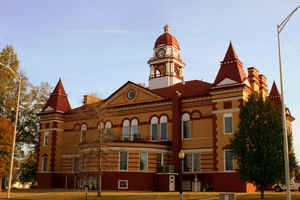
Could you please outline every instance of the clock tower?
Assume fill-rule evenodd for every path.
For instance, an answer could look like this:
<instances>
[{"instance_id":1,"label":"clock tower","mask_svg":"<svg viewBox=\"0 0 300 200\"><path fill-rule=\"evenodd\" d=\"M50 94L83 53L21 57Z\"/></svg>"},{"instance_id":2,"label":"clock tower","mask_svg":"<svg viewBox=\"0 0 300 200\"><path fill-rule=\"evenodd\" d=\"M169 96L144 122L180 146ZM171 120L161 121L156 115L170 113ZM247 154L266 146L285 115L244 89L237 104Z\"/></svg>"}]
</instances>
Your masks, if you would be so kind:
<instances>
[{"instance_id":1,"label":"clock tower","mask_svg":"<svg viewBox=\"0 0 300 200\"><path fill-rule=\"evenodd\" d=\"M153 55L148 62L150 66L149 89L155 89L168 87L178 83L183 82L183 71L185 64L180 57L180 48L178 42L175 37L170 34L170 28L167 24L164 28L164 33L158 37L155 43Z\"/></svg>"}]
</instances>

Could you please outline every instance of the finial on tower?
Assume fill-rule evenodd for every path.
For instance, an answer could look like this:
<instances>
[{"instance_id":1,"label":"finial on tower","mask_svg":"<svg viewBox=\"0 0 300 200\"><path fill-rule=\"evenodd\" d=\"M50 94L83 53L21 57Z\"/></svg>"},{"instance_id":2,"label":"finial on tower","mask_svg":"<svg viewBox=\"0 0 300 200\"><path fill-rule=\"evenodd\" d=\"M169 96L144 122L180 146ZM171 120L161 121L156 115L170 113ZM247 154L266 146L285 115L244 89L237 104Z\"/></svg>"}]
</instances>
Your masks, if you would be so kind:
<instances>
[{"instance_id":1,"label":"finial on tower","mask_svg":"<svg viewBox=\"0 0 300 200\"><path fill-rule=\"evenodd\" d=\"M167 23L164 27L164 31L165 33L169 33L170 32L170 28L168 24Z\"/></svg>"}]
</instances>

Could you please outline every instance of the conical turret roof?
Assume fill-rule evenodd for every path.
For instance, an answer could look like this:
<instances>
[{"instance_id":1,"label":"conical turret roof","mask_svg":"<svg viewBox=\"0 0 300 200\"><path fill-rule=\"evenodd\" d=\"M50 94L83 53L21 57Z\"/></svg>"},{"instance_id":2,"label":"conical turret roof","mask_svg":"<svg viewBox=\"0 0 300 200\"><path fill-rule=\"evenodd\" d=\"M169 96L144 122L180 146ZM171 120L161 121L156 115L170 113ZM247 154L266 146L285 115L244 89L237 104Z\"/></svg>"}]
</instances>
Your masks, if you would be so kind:
<instances>
[{"instance_id":1,"label":"conical turret roof","mask_svg":"<svg viewBox=\"0 0 300 200\"><path fill-rule=\"evenodd\" d=\"M60 78L55 88L51 94L47 102L42 111L43 113L49 106L50 108L50 109L55 111L58 112L67 112L72 109L71 108L71 107L68 100L67 95L65 92L61 79Z\"/></svg>"},{"instance_id":2,"label":"conical turret roof","mask_svg":"<svg viewBox=\"0 0 300 200\"><path fill-rule=\"evenodd\" d=\"M270 92L269 95L269 99L275 103L276 104L281 105L282 101L281 103L281 96L277 88L275 81L274 81Z\"/></svg>"},{"instance_id":3,"label":"conical turret roof","mask_svg":"<svg viewBox=\"0 0 300 200\"><path fill-rule=\"evenodd\" d=\"M222 62L221 61L221 66L218 73L216 78L214 82L214 85L216 85L222 81L223 80L227 78L234 81L238 83L241 83L245 81L246 77L241 61L239 60L237 55L235 51L231 42L230 43L224 58Z\"/></svg>"}]
</instances>

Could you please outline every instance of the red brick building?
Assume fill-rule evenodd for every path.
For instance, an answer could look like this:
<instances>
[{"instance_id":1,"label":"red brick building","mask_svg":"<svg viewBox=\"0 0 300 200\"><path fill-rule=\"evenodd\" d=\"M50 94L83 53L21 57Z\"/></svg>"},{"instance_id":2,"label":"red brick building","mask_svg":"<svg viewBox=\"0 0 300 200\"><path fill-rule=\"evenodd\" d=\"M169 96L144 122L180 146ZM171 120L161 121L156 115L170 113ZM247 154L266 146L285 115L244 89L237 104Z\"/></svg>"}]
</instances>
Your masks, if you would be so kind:
<instances>
[{"instance_id":1,"label":"red brick building","mask_svg":"<svg viewBox=\"0 0 300 200\"><path fill-rule=\"evenodd\" d=\"M239 121L239 109L250 93L254 91L259 92L266 96L268 95L267 78L254 67L249 67L247 75L231 43L230 43L215 79L211 83L198 80L185 81L183 77L185 65L180 55L181 50L178 41L170 33L169 27L165 26L163 34L159 36L154 45L153 54L148 62L150 70L148 87L128 81L106 99L85 96L84 105L71 109L61 79L58 83L40 115L41 119L41 131L37 179L40 187L47 188L55 188L59 187L76 188L88 185L92 188L96 188L100 168L102 176L101 188L105 190L127 190L174 191L178 189L178 172L183 170L183 189L189 191L198 191L207 188L211 188L215 191L254 191L256 187L240 180L238 175L235 171L236 165L228 148L229 140L237 129ZM280 100L280 96L274 84L270 98ZM181 149L185 154L182 166L178 157ZM293 119L288 112L289 127Z\"/></svg>"}]
</instances>

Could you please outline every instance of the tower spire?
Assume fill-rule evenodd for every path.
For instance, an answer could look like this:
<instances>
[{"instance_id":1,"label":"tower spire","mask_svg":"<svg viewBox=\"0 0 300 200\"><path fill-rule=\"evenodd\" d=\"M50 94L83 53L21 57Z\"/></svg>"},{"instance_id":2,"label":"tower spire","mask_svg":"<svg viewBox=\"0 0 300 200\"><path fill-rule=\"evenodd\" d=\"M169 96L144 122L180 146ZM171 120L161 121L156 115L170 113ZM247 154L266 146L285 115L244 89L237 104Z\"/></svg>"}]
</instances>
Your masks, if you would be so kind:
<instances>
[{"instance_id":1,"label":"tower spire","mask_svg":"<svg viewBox=\"0 0 300 200\"><path fill-rule=\"evenodd\" d=\"M52 93L51 93L49 98L42 111L43 113L49 106L51 110L62 112L67 112L72 109L71 108L71 107L68 100L67 95L65 92L61 79L60 78L55 88Z\"/></svg>"},{"instance_id":2,"label":"tower spire","mask_svg":"<svg viewBox=\"0 0 300 200\"><path fill-rule=\"evenodd\" d=\"M231 40L230 43L224 58L223 61L227 61L236 60L238 59L238 57L234 49Z\"/></svg>"},{"instance_id":3,"label":"tower spire","mask_svg":"<svg viewBox=\"0 0 300 200\"><path fill-rule=\"evenodd\" d=\"M273 81L273 84L271 90L269 94L269 99L275 103L275 104L280 105L281 105L281 96L277 88L275 81Z\"/></svg>"},{"instance_id":4,"label":"tower spire","mask_svg":"<svg viewBox=\"0 0 300 200\"><path fill-rule=\"evenodd\" d=\"M221 66L219 70L218 74L215 80L214 85L216 85L222 81L226 78L227 78L238 83L241 83L245 81L246 77L241 61L238 58L236 53L234 49L231 40L230 43L224 58L222 62L221 61Z\"/></svg>"}]
</instances>

